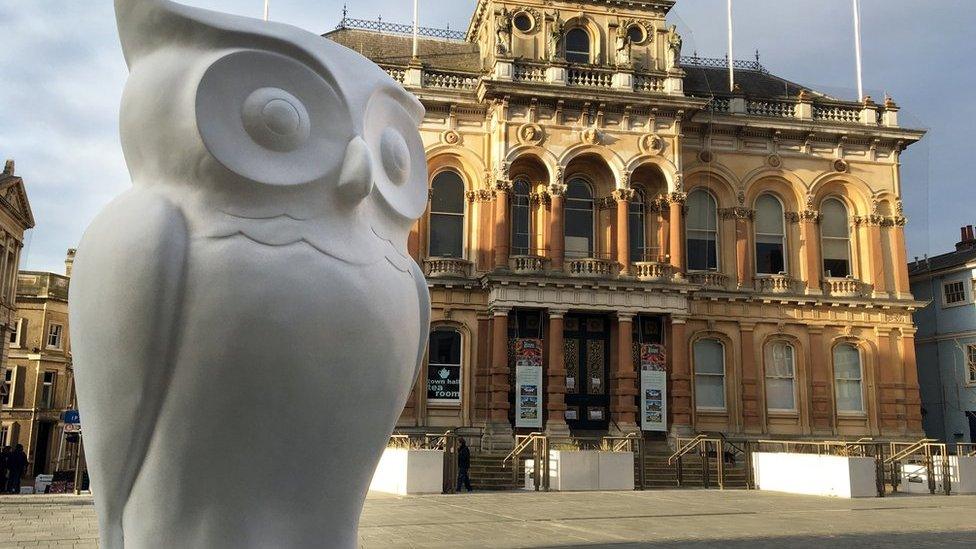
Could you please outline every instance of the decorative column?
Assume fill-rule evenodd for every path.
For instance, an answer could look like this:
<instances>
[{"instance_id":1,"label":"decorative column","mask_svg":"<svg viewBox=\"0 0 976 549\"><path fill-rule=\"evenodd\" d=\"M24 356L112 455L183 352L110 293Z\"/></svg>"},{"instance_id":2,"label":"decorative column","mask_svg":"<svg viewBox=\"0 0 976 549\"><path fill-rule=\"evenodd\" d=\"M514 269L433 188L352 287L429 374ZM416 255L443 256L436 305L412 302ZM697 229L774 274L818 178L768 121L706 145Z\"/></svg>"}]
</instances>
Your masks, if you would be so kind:
<instances>
[{"instance_id":1,"label":"decorative column","mask_svg":"<svg viewBox=\"0 0 976 549\"><path fill-rule=\"evenodd\" d=\"M633 328L634 314L618 312L617 317L618 322L617 363L612 373L610 410L613 421L622 434L638 431L636 397L638 393L638 376L633 354Z\"/></svg>"},{"instance_id":2,"label":"decorative column","mask_svg":"<svg viewBox=\"0 0 976 549\"><path fill-rule=\"evenodd\" d=\"M620 274L624 276L629 275L631 269L630 254L629 213L629 205L634 195L634 191L630 189L619 189L613 192L613 197L616 201L617 223L617 261L621 266Z\"/></svg>"},{"instance_id":3,"label":"decorative column","mask_svg":"<svg viewBox=\"0 0 976 549\"><path fill-rule=\"evenodd\" d=\"M755 346L755 339L754 335L755 325L750 323L740 323L742 378L743 424L745 433L764 433L763 422L762 400L760 393L760 383Z\"/></svg>"},{"instance_id":4,"label":"decorative column","mask_svg":"<svg viewBox=\"0 0 976 549\"><path fill-rule=\"evenodd\" d=\"M807 209L799 213L801 241L801 247L806 266L807 294L821 294L823 290L821 282L822 264L820 253L820 240L818 227L820 216L819 212L811 209Z\"/></svg>"},{"instance_id":5,"label":"decorative column","mask_svg":"<svg viewBox=\"0 0 976 549\"><path fill-rule=\"evenodd\" d=\"M662 196L656 201L657 223L657 243L659 247L659 257L655 259L660 262L669 262L670 247L669 246L670 234L668 208L669 202L667 196Z\"/></svg>"},{"instance_id":6,"label":"decorative column","mask_svg":"<svg viewBox=\"0 0 976 549\"><path fill-rule=\"evenodd\" d=\"M684 214L684 208L687 194L683 192L674 192L669 195L670 207L669 213L670 253L670 262L675 271L675 277L679 279L684 277L682 275L685 269L685 246L684 229L685 225Z\"/></svg>"},{"instance_id":7,"label":"decorative column","mask_svg":"<svg viewBox=\"0 0 976 549\"><path fill-rule=\"evenodd\" d=\"M492 311L492 352L491 367L489 373L489 422L487 426L487 430L493 446L512 445L512 429L508 414L510 406L509 399L509 386L508 317L510 310L506 308L497 308Z\"/></svg>"},{"instance_id":8,"label":"decorative column","mask_svg":"<svg viewBox=\"0 0 976 549\"><path fill-rule=\"evenodd\" d=\"M887 294L887 287L885 273L885 266L883 254L881 230L882 216L876 213L870 214L872 215L855 218L855 221L867 226L867 234L870 257L870 264L871 282L873 285L875 295L882 295Z\"/></svg>"},{"instance_id":9,"label":"decorative column","mask_svg":"<svg viewBox=\"0 0 976 549\"><path fill-rule=\"evenodd\" d=\"M565 410L566 378L564 338L564 317L567 311L549 309L548 355L548 365L546 385L546 400L547 420L545 428L547 434L557 436L569 436L570 432L565 420Z\"/></svg>"},{"instance_id":10,"label":"decorative column","mask_svg":"<svg viewBox=\"0 0 976 549\"><path fill-rule=\"evenodd\" d=\"M673 435L682 436L692 434L692 416L691 377L690 364L687 353L686 318L680 317L672 317L671 324L670 352L671 402L669 406L671 410L672 420L671 430Z\"/></svg>"},{"instance_id":11,"label":"decorative column","mask_svg":"<svg viewBox=\"0 0 976 549\"><path fill-rule=\"evenodd\" d=\"M562 182L562 174L561 169L556 178L556 181L550 185L549 190L551 196L550 217L550 244L549 249L551 268L555 271L559 271L563 270L565 247L564 210L566 186Z\"/></svg>"},{"instance_id":12,"label":"decorative column","mask_svg":"<svg viewBox=\"0 0 976 549\"><path fill-rule=\"evenodd\" d=\"M833 402L833 385L829 375L827 360L828 350L824 347L823 327L810 327L808 331L810 340L809 356L812 387L812 419L811 423L814 435L823 434L832 434Z\"/></svg>"},{"instance_id":13,"label":"decorative column","mask_svg":"<svg viewBox=\"0 0 976 549\"><path fill-rule=\"evenodd\" d=\"M734 220L735 226L736 276L738 289L752 288L752 261L749 243L749 238L751 231L751 223L754 217L754 210L740 206L721 210L721 218Z\"/></svg>"},{"instance_id":14,"label":"decorative column","mask_svg":"<svg viewBox=\"0 0 976 549\"><path fill-rule=\"evenodd\" d=\"M879 425L883 434L889 436L899 434L899 403L900 399L898 394L901 383L899 379L902 373L897 366L898 361L891 360L899 354L892 354L892 339L890 330L875 328L878 340L878 386L877 397L880 402L879 408L880 412Z\"/></svg>"},{"instance_id":15,"label":"decorative column","mask_svg":"<svg viewBox=\"0 0 976 549\"><path fill-rule=\"evenodd\" d=\"M902 205L899 200L896 207L898 212L891 220L891 225L888 229L892 253L894 273L894 282L895 286L893 289L897 298L909 298L911 293L907 263L907 252L904 232L907 219L902 213Z\"/></svg>"},{"instance_id":16,"label":"decorative column","mask_svg":"<svg viewBox=\"0 0 976 549\"><path fill-rule=\"evenodd\" d=\"M494 229L494 269L509 269L510 244L509 193L512 185L510 181L498 179L495 186Z\"/></svg>"},{"instance_id":17,"label":"decorative column","mask_svg":"<svg viewBox=\"0 0 976 549\"><path fill-rule=\"evenodd\" d=\"M903 375L905 391L905 412L908 434L913 438L919 438L923 432L921 410L921 404L916 355L915 338L915 328L903 328L901 341L903 358L902 365L904 369Z\"/></svg>"}]
</instances>

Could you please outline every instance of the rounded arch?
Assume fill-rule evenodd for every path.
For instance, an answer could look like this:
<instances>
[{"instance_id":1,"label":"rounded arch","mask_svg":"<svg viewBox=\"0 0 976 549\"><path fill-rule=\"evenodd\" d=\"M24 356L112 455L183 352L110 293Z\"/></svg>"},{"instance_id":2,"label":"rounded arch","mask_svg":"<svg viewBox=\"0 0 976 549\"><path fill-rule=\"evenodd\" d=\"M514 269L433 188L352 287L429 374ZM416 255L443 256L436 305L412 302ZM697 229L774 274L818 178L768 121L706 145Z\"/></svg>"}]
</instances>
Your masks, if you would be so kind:
<instances>
[{"instance_id":1,"label":"rounded arch","mask_svg":"<svg viewBox=\"0 0 976 549\"><path fill-rule=\"evenodd\" d=\"M603 46L606 42L606 36L601 25L596 20L586 14L581 14L566 21L563 30L562 44L564 53L566 50L566 39L573 30L580 29L586 32L589 40L589 64L600 64L604 53Z\"/></svg>"},{"instance_id":2,"label":"rounded arch","mask_svg":"<svg viewBox=\"0 0 976 549\"><path fill-rule=\"evenodd\" d=\"M632 174L631 178L631 182L635 181L633 176L641 170L655 169L660 173L666 184L664 191L668 192L672 192L676 191L677 167L669 160L660 156L640 155L629 160L623 168L625 172Z\"/></svg>"},{"instance_id":3,"label":"rounded arch","mask_svg":"<svg viewBox=\"0 0 976 549\"><path fill-rule=\"evenodd\" d=\"M873 194L866 182L850 174L830 173L819 176L811 185L809 194L813 197L814 207L818 208L820 203L828 196L833 195L842 197L851 209L852 215L868 215L872 210L871 199Z\"/></svg>"},{"instance_id":4,"label":"rounded arch","mask_svg":"<svg viewBox=\"0 0 976 549\"><path fill-rule=\"evenodd\" d=\"M707 164L698 163L691 167L684 169L684 175L685 185L687 188L687 182L704 174L711 178L718 179L731 190L733 195L742 187L740 178L730 169L720 162L714 161Z\"/></svg>"},{"instance_id":5,"label":"rounded arch","mask_svg":"<svg viewBox=\"0 0 976 549\"><path fill-rule=\"evenodd\" d=\"M559 165L559 159L549 150L537 145L519 145L511 149L506 156L505 162L512 165L521 160L530 159L536 160L545 168L550 180L554 174L558 171Z\"/></svg>"},{"instance_id":6,"label":"rounded arch","mask_svg":"<svg viewBox=\"0 0 976 549\"><path fill-rule=\"evenodd\" d=\"M449 145L438 145L428 149L426 153L429 176L428 183L432 182L436 173L446 168L453 168L461 174L468 190L474 190L480 188L486 169L484 162L478 155L467 149Z\"/></svg>"},{"instance_id":7,"label":"rounded arch","mask_svg":"<svg viewBox=\"0 0 976 549\"><path fill-rule=\"evenodd\" d=\"M688 340L688 356L690 360L689 368L692 378L692 401L696 410L703 407L700 402L703 395L698 394L702 387L699 383L699 374L705 371L704 365L698 363L698 357L696 351L699 343L705 341L716 341L722 346L722 352L723 402L722 408L728 411L732 409L734 398L734 391L729 382L729 375L735 371L735 346L732 338L724 332L713 329L704 329L692 333ZM704 408L716 408L713 406L704 406Z\"/></svg>"},{"instance_id":8,"label":"rounded arch","mask_svg":"<svg viewBox=\"0 0 976 549\"><path fill-rule=\"evenodd\" d=\"M829 348L830 379L832 383L835 411L840 414L846 413L863 414L873 418L875 416L873 387L877 378L877 362L878 350L874 343L863 338L851 335L841 335L832 339ZM860 410L845 410L839 401L838 384L850 379L849 372L840 371L836 362L838 349L846 346L855 349L860 363L861 405Z\"/></svg>"},{"instance_id":9,"label":"rounded arch","mask_svg":"<svg viewBox=\"0 0 976 549\"><path fill-rule=\"evenodd\" d=\"M690 194L694 189L703 188L709 190L712 195L716 200L719 208L726 208L738 205L738 189L734 183L735 179L729 177L721 171L717 171L710 169L703 169L701 170L693 171L685 175L684 182L684 191Z\"/></svg>"},{"instance_id":10,"label":"rounded arch","mask_svg":"<svg viewBox=\"0 0 976 549\"><path fill-rule=\"evenodd\" d=\"M778 198L783 205L785 211L791 211L795 212L803 209L805 185L795 183L797 178L791 177L784 177L778 173L765 173L759 177L749 179L745 186L746 190L745 203L754 209L757 201L763 194L771 194Z\"/></svg>"},{"instance_id":11,"label":"rounded arch","mask_svg":"<svg viewBox=\"0 0 976 549\"><path fill-rule=\"evenodd\" d=\"M768 411L787 411L799 413L804 406L805 396L801 381L806 376L800 375L806 371L804 349L800 338L796 335L778 329L762 337L760 349L760 377L762 385L763 410ZM784 385L787 379L792 381L792 406L777 406L775 400L771 401L769 394L770 389L780 390L784 387L770 387L769 381L771 378ZM776 343L784 343L791 347L792 354L789 361L793 372L783 371L784 364L776 365L769 364L769 351Z\"/></svg>"},{"instance_id":12,"label":"rounded arch","mask_svg":"<svg viewBox=\"0 0 976 549\"><path fill-rule=\"evenodd\" d=\"M618 189L623 188L622 182L625 171L625 165L621 157L608 148L600 146L585 144L577 144L565 150L559 159L558 166L566 171L574 161L584 157L600 157L613 177L613 188Z\"/></svg>"}]
</instances>

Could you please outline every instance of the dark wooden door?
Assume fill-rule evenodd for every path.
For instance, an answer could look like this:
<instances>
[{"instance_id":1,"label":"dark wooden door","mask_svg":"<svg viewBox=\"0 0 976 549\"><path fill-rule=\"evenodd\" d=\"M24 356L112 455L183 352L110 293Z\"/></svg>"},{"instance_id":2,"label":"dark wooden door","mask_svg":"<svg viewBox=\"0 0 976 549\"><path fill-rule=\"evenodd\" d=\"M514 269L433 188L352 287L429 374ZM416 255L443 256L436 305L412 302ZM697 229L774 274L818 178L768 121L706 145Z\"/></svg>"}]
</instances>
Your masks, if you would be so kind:
<instances>
[{"instance_id":1,"label":"dark wooden door","mask_svg":"<svg viewBox=\"0 0 976 549\"><path fill-rule=\"evenodd\" d=\"M567 385L566 402L568 409L566 420L571 430L607 430L609 426L609 396L610 326L608 317L600 315L574 315L566 316L564 333L565 343L565 359L567 374Z\"/></svg>"}]
</instances>

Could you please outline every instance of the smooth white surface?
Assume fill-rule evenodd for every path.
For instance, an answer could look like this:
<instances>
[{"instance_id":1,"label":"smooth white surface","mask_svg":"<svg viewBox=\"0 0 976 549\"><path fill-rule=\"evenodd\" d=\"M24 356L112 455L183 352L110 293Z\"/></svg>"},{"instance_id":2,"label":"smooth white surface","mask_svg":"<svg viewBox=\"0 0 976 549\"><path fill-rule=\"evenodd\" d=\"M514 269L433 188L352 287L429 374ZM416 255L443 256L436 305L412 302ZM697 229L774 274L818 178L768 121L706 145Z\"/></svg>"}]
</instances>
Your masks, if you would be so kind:
<instances>
[{"instance_id":1,"label":"smooth white surface","mask_svg":"<svg viewBox=\"0 0 976 549\"><path fill-rule=\"evenodd\" d=\"M949 456L949 463L950 489L952 494L969 495L976 494L976 457L969 457ZM924 465L903 463L901 470L901 483L898 489L907 493L922 494L929 494L928 474ZM934 471L934 476L936 483L936 493L944 493L943 481L942 458L936 455L933 459Z\"/></svg>"},{"instance_id":2,"label":"smooth white surface","mask_svg":"<svg viewBox=\"0 0 976 549\"><path fill-rule=\"evenodd\" d=\"M877 497L875 458L849 457L785 453L754 453L753 458L754 477L758 489L762 490L845 498Z\"/></svg>"},{"instance_id":3,"label":"smooth white surface","mask_svg":"<svg viewBox=\"0 0 976 549\"><path fill-rule=\"evenodd\" d=\"M76 383L103 549L126 547L356 547L359 516L369 483L424 355L429 323L429 298L424 277L405 249L408 231L427 206L426 162L417 126L425 114L422 105L379 68L355 52L298 28L191 8L164 0L115 0L119 31L130 74L121 105L121 138L134 187L111 203L88 228L76 256L70 299Z\"/></svg>"},{"instance_id":4,"label":"smooth white surface","mask_svg":"<svg viewBox=\"0 0 976 549\"><path fill-rule=\"evenodd\" d=\"M588 450L580 451L566 451L552 450L550 454L550 491L622 491L634 489L634 454L630 452L609 452ZM534 482L532 478L535 463L531 460L525 460L525 489L534 489Z\"/></svg>"},{"instance_id":5,"label":"smooth white surface","mask_svg":"<svg viewBox=\"0 0 976 549\"><path fill-rule=\"evenodd\" d=\"M411 450L387 448L384 453L370 483L370 491L389 493L400 495L423 494L438 494L443 492L444 451L438 450Z\"/></svg>"}]
</instances>

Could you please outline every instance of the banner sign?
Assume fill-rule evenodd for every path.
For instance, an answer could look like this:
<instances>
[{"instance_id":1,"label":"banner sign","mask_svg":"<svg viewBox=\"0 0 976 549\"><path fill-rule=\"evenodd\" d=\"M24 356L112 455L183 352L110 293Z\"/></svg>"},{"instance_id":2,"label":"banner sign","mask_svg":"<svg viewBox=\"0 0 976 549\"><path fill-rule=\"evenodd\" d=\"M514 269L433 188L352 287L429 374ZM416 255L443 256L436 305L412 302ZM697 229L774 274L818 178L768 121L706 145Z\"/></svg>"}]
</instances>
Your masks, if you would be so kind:
<instances>
[{"instance_id":1,"label":"banner sign","mask_svg":"<svg viewBox=\"0 0 976 549\"><path fill-rule=\"evenodd\" d=\"M461 369L460 365L444 365L430 364L428 368L427 393L427 397L429 401L435 401L460 402L460 391Z\"/></svg>"},{"instance_id":2,"label":"banner sign","mask_svg":"<svg viewBox=\"0 0 976 549\"><path fill-rule=\"evenodd\" d=\"M657 344L640 344L640 359L641 405L641 428L645 431L660 431L667 432L667 388L666 355L665 346Z\"/></svg>"},{"instance_id":3,"label":"banner sign","mask_svg":"<svg viewBox=\"0 0 976 549\"><path fill-rule=\"evenodd\" d=\"M543 366L543 341L539 339L520 338L515 340L515 359L516 371L515 382L516 427L537 428L542 428L542 388Z\"/></svg>"}]
</instances>

